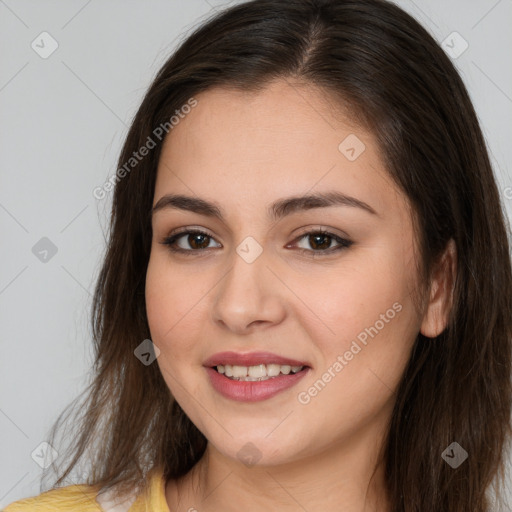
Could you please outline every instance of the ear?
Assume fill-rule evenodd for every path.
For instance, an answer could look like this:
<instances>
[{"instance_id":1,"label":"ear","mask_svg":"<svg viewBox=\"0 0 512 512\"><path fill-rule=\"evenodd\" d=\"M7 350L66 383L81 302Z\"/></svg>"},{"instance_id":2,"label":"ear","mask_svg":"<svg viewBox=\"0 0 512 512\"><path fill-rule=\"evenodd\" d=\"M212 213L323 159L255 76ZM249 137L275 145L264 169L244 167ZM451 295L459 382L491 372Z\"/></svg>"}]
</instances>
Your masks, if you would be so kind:
<instances>
[{"instance_id":1,"label":"ear","mask_svg":"<svg viewBox=\"0 0 512 512\"><path fill-rule=\"evenodd\" d=\"M428 304L423 318L420 330L421 334L430 338L434 338L443 332L447 325L449 316L453 302L453 294L457 268L457 255L456 246L454 240L450 239L443 254L436 266L432 274Z\"/></svg>"}]
</instances>

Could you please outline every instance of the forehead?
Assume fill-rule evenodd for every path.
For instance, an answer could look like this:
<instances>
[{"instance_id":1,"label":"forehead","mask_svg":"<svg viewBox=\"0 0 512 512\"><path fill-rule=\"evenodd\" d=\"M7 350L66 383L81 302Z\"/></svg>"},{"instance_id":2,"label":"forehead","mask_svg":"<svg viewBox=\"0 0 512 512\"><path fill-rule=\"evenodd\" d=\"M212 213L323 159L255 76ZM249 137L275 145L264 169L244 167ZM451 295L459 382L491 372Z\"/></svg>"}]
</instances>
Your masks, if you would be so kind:
<instances>
[{"instance_id":1,"label":"forehead","mask_svg":"<svg viewBox=\"0 0 512 512\"><path fill-rule=\"evenodd\" d=\"M384 169L374 136L351 121L343 107L322 91L311 86L294 84L281 79L256 92L247 92L224 88L212 88L195 96L198 104L175 125L166 138L159 161L155 198L170 192L219 198L249 207L256 199L269 204L276 197L333 189L355 196L379 209L384 207L386 201L396 201L396 190Z\"/></svg>"}]
</instances>

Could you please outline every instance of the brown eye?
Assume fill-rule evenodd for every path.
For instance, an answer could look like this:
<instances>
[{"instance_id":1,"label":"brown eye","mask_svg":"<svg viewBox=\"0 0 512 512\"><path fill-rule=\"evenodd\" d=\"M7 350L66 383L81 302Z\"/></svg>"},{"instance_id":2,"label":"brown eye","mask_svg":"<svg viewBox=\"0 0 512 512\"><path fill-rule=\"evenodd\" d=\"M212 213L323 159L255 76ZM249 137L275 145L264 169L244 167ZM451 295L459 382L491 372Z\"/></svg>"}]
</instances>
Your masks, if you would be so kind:
<instances>
[{"instance_id":1,"label":"brown eye","mask_svg":"<svg viewBox=\"0 0 512 512\"><path fill-rule=\"evenodd\" d=\"M313 235L308 235L309 242L311 246L312 247L318 249L327 249L329 248L331 244L332 238L327 235L323 234L311 234Z\"/></svg>"},{"instance_id":2,"label":"brown eye","mask_svg":"<svg viewBox=\"0 0 512 512\"><path fill-rule=\"evenodd\" d=\"M200 233L196 234L189 234L187 238L187 241L193 249L203 249L208 247L209 243L209 236L204 234L198 234Z\"/></svg>"},{"instance_id":3,"label":"brown eye","mask_svg":"<svg viewBox=\"0 0 512 512\"><path fill-rule=\"evenodd\" d=\"M184 253L199 252L203 251L209 248L210 242L214 239L209 234L198 230L190 230L178 233L165 238L162 243L168 246L171 251ZM183 246L178 243L182 238L184 242L180 242L186 246Z\"/></svg>"},{"instance_id":4,"label":"brown eye","mask_svg":"<svg viewBox=\"0 0 512 512\"><path fill-rule=\"evenodd\" d=\"M303 234L298 240L306 239L309 247L299 247L302 252L317 253L324 253L329 254L351 246L354 242L340 237L327 231L321 230L317 230L315 231L311 231ZM331 247L333 241L337 243L337 246Z\"/></svg>"},{"instance_id":5,"label":"brown eye","mask_svg":"<svg viewBox=\"0 0 512 512\"><path fill-rule=\"evenodd\" d=\"M212 248L209 243L215 239L209 234L199 230L188 230L166 237L161 243L168 246L170 251L190 255L203 253ZM303 234L297 240L307 239L307 245L310 247L299 247L299 251L314 256L328 255L349 247L354 243L352 241L342 238L330 232L322 230L315 230ZM338 245L332 246L333 241Z\"/></svg>"}]
</instances>

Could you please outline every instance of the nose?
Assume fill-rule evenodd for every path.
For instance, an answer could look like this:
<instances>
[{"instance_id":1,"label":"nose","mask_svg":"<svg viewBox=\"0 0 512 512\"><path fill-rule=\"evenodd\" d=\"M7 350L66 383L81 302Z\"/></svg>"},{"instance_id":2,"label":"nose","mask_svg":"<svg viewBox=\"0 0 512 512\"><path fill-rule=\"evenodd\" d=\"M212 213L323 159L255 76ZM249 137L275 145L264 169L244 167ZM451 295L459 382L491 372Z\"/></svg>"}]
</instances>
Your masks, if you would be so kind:
<instances>
[{"instance_id":1,"label":"nose","mask_svg":"<svg viewBox=\"0 0 512 512\"><path fill-rule=\"evenodd\" d=\"M266 327L279 324L286 317L286 309L285 300L286 288L279 279L274 276L278 273L275 268L269 268L269 262L264 250L259 257L250 263L233 250L233 256L230 260L231 266L215 289L212 313L214 322L223 328L238 334L252 332L256 326Z\"/></svg>"}]
</instances>

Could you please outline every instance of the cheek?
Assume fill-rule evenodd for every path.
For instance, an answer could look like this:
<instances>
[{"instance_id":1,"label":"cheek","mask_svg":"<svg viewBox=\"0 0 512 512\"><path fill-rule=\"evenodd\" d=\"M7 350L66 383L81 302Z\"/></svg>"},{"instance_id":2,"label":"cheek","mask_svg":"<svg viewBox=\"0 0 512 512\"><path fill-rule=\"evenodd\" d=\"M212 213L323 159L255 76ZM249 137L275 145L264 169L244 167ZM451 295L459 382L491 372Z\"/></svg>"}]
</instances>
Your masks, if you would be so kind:
<instances>
[{"instance_id":1,"label":"cheek","mask_svg":"<svg viewBox=\"0 0 512 512\"><path fill-rule=\"evenodd\" d=\"M205 292L201 293L200 284L190 273L181 272L179 266L171 269L169 263L164 257L152 255L149 262L146 277L146 309L148 322L153 343L160 349L160 353L156 361L160 369L163 378L172 394L180 404L187 404L190 400L190 396L197 396L197 380L189 370L192 358L200 335L199 331L202 323L199 317L201 313L200 299ZM202 425L200 418L196 418L197 423Z\"/></svg>"},{"instance_id":2,"label":"cheek","mask_svg":"<svg viewBox=\"0 0 512 512\"><path fill-rule=\"evenodd\" d=\"M305 284L301 292L308 298L307 305L318 316L311 316L311 312L301 317L313 319L306 328L310 338L316 344L318 357L316 371L308 385L312 385L320 377L318 388L323 390L321 402L326 401L342 407L349 404L352 408L366 405L375 406L389 395L400 379L410 354L418 329L418 318L410 296L412 270L401 264L401 260L390 251L386 258L382 258L378 266L373 258L365 261L364 254L352 265L347 264L344 270L331 276L324 286L313 286L311 282ZM330 391L324 391L323 383ZM320 317L322 328L318 328Z\"/></svg>"},{"instance_id":3,"label":"cheek","mask_svg":"<svg viewBox=\"0 0 512 512\"><path fill-rule=\"evenodd\" d=\"M378 322L377 327L380 332L393 330L389 326L399 324L405 315L396 309L403 309L408 302L409 292L409 280L406 270L402 268L401 273L395 272L386 265L377 265L374 259L366 264L362 256L356 265L346 264L343 269L315 275L310 279L295 284L294 289L299 297L305 298L299 318L310 319L308 331L312 340L322 344L323 352L333 353L348 349L351 340ZM317 328L320 321L321 329ZM360 337L364 339L364 334Z\"/></svg>"},{"instance_id":4,"label":"cheek","mask_svg":"<svg viewBox=\"0 0 512 512\"><path fill-rule=\"evenodd\" d=\"M199 332L201 322L198 318L201 312L201 297L207 292L201 288L201 282L187 272L181 271L179 266L171 269L169 263L164 257L152 255L149 262L146 277L146 309L152 340L160 349L163 355L172 353L172 363L177 362L190 350L194 336L195 328Z\"/></svg>"}]
</instances>

